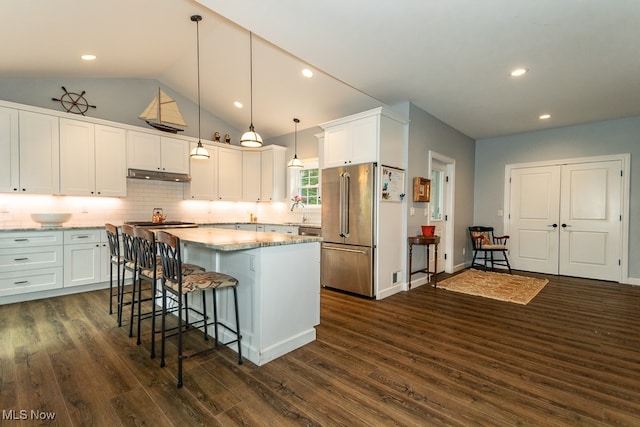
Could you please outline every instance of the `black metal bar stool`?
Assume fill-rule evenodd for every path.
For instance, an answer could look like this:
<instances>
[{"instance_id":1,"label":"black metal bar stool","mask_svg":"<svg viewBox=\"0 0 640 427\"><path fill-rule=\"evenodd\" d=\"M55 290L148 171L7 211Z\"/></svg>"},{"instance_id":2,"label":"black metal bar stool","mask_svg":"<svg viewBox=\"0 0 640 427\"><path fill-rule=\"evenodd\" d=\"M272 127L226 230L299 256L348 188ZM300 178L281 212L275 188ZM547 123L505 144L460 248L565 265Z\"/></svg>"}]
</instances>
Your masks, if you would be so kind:
<instances>
[{"instance_id":1,"label":"black metal bar stool","mask_svg":"<svg viewBox=\"0 0 640 427\"><path fill-rule=\"evenodd\" d=\"M109 291L109 314L113 314L113 298L116 297L116 307L117 315L120 315L119 305L120 300L119 299L122 285L120 275L124 263L124 259L120 253L120 238L118 228L114 225L108 223L104 225L107 235L110 253L110 269L109 276L110 280ZM115 296L113 286L114 266L116 269L116 291ZM119 317L117 322L120 322Z\"/></svg>"},{"instance_id":2,"label":"black metal bar stool","mask_svg":"<svg viewBox=\"0 0 640 427\"><path fill-rule=\"evenodd\" d=\"M238 280L231 276L221 273L209 271L184 275L183 272L179 238L167 232L158 231L156 237L162 264L163 273L162 278L163 314L162 319L161 366L165 366L165 346L167 335L166 319L167 309L167 295L172 294L176 296L178 303L178 324L177 328L178 344L178 387L183 386L183 360L189 358L206 353L214 349L219 344L218 326L223 327L235 335L235 339L220 344L225 346L237 342L238 356L238 363L242 365L241 340L238 305L237 290ZM215 345L188 355L183 355L183 333L188 330L197 330L191 326L203 327L205 340L208 340L207 327L214 326ZM236 321L235 329L218 320L217 315L216 289L229 288L233 289ZM183 323L183 301L182 297L199 291L202 296L202 320ZM209 322L206 310L206 301L205 294L207 290L211 291L214 315L213 322Z\"/></svg>"},{"instance_id":3,"label":"black metal bar stool","mask_svg":"<svg viewBox=\"0 0 640 427\"><path fill-rule=\"evenodd\" d=\"M138 293L137 300L137 344L141 344L140 332L141 320L146 317L151 317L151 341L150 350L151 358L155 358L155 334L161 331L156 331L156 301L159 296L157 291L158 287L157 285L163 274L162 265L157 250L155 233L148 229L140 227L134 227L134 236L136 240L135 247L137 251L138 283L136 287ZM202 267L192 264L182 263L182 274L186 275L205 271ZM150 292L150 297L142 299L142 280L149 281L151 285ZM142 302L151 300L151 306L150 311L142 313Z\"/></svg>"}]
</instances>

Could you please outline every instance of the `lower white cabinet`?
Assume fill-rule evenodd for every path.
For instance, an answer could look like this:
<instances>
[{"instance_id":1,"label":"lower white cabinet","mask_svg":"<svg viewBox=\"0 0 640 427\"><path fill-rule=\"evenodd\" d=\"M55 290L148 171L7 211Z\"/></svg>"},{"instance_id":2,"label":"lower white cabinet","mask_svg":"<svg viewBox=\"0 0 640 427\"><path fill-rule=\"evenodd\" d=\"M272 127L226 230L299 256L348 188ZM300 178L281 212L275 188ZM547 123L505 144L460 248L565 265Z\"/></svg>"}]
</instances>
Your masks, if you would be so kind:
<instances>
[{"instance_id":1,"label":"lower white cabinet","mask_svg":"<svg viewBox=\"0 0 640 427\"><path fill-rule=\"evenodd\" d=\"M9 232L0 234L0 297L61 288L63 287L63 233L59 231L32 231L28 232Z\"/></svg>"},{"instance_id":2,"label":"lower white cabinet","mask_svg":"<svg viewBox=\"0 0 640 427\"><path fill-rule=\"evenodd\" d=\"M64 287L78 286L96 283L103 281L102 276L103 254L101 238L102 230L94 229L80 229L76 230L68 230L64 231Z\"/></svg>"}]
</instances>

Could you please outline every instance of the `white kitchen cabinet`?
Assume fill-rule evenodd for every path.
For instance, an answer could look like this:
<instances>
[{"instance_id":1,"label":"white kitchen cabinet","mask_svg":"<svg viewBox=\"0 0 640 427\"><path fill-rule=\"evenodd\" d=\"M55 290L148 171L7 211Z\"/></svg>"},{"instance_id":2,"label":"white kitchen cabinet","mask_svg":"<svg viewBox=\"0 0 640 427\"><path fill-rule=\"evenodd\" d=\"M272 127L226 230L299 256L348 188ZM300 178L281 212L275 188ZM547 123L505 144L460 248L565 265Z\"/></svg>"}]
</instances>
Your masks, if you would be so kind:
<instances>
[{"instance_id":1,"label":"white kitchen cabinet","mask_svg":"<svg viewBox=\"0 0 640 427\"><path fill-rule=\"evenodd\" d=\"M6 107L0 107L0 192L19 192L19 119L18 110Z\"/></svg>"},{"instance_id":2,"label":"white kitchen cabinet","mask_svg":"<svg viewBox=\"0 0 640 427\"><path fill-rule=\"evenodd\" d=\"M257 224L239 223L235 225L236 230L251 231L258 231L257 228Z\"/></svg>"},{"instance_id":3,"label":"white kitchen cabinet","mask_svg":"<svg viewBox=\"0 0 640 427\"><path fill-rule=\"evenodd\" d=\"M286 197L286 147L282 147L273 145L263 147L265 148L261 152L261 201L283 201Z\"/></svg>"},{"instance_id":4,"label":"white kitchen cabinet","mask_svg":"<svg viewBox=\"0 0 640 427\"><path fill-rule=\"evenodd\" d=\"M127 174L126 151L126 133L125 129L95 124L95 173L96 193L101 196L110 197L126 197L127 193L127 183L126 178Z\"/></svg>"},{"instance_id":5,"label":"white kitchen cabinet","mask_svg":"<svg viewBox=\"0 0 640 427\"><path fill-rule=\"evenodd\" d=\"M242 152L240 149L236 149L224 147L219 147L218 152L218 200L238 201L242 201L242 164L243 166Z\"/></svg>"},{"instance_id":6,"label":"white kitchen cabinet","mask_svg":"<svg viewBox=\"0 0 640 427\"><path fill-rule=\"evenodd\" d=\"M15 295L34 292L62 288L63 284L63 233L59 231L29 231L27 232L9 232L0 234L0 275L0 297Z\"/></svg>"},{"instance_id":7,"label":"white kitchen cabinet","mask_svg":"<svg viewBox=\"0 0 640 427\"><path fill-rule=\"evenodd\" d=\"M218 147L208 144L203 144L210 156L208 159L190 159L190 166L191 180L188 186L187 197L191 199L214 200L218 200ZM193 150L198 144L192 141L190 149Z\"/></svg>"},{"instance_id":8,"label":"white kitchen cabinet","mask_svg":"<svg viewBox=\"0 0 640 427\"><path fill-rule=\"evenodd\" d=\"M256 150L246 150L242 152L242 200L247 201L261 201L261 152Z\"/></svg>"},{"instance_id":9,"label":"white kitchen cabinet","mask_svg":"<svg viewBox=\"0 0 640 427\"><path fill-rule=\"evenodd\" d=\"M298 235L298 228L297 226L285 225L271 224L268 224L264 225L264 231L267 232Z\"/></svg>"},{"instance_id":10,"label":"white kitchen cabinet","mask_svg":"<svg viewBox=\"0 0 640 427\"><path fill-rule=\"evenodd\" d=\"M34 112L19 110L19 117L19 173L20 177L18 191L22 193L47 194L59 194L60 187L59 182L59 124L58 117Z\"/></svg>"},{"instance_id":11,"label":"white kitchen cabinet","mask_svg":"<svg viewBox=\"0 0 640 427\"><path fill-rule=\"evenodd\" d=\"M168 137L150 133L129 130L127 133L127 162L128 168L178 173L189 173L189 145L187 141L178 138Z\"/></svg>"},{"instance_id":12,"label":"white kitchen cabinet","mask_svg":"<svg viewBox=\"0 0 640 427\"><path fill-rule=\"evenodd\" d=\"M64 287L70 287L97 283L102 281L102 269L104 252L101 245L101 230L95 229L64 230Z\"/></svg>"},{"instance_id":13,"label":"white kitchen cabinet","mask_svg":"<svg viewBox=\"0 0 640 427\"><path fill-rule=\"evenodd\" d=\"M64 195L126 197L126 133L123 129L64 118L60 118L60 192Z\"/></svg>"},{"instance_id":14,"label":"white kitchen cabinet","mask_svg":"<svg viewBox=\"0 0 640 427\"><path fill-rule=\"evenodd\" d=\"M331 167L340 166L348 164L357 164L376 161L377 155L378 133L378 116L370 116L326 127L323 148L324 150L323 155L324 167Z\"/></svg>"}]
</instances>

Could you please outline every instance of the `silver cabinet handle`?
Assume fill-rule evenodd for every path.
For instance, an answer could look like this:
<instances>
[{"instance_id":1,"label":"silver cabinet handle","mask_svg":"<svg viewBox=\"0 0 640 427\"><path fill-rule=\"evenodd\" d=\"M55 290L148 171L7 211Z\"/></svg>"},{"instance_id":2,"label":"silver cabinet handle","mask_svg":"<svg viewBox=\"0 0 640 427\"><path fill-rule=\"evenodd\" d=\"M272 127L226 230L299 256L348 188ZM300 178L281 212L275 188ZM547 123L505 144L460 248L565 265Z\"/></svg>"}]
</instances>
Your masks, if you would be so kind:
<instances>
[{"instance_id":1,"label":"silver cabinet handle","mask_svg":"<svg viewBox=\"0 0 640 427\"><path fill-rule=\"evenodd\" d=\"M14 261L26 261L30 259L26 257L25 257L21 258L14 258Z\"/></svg>"},{"instance_id":2,"label":"silver cabinet handle","mask_svg":"<svg viewBox=\"0 0 640 427\"><path fill-rule=\"evenodd\" d=\"M14 282L15 285L24 284L30 283L26 280L22 281Z\"/></svg>"}]
</instances>

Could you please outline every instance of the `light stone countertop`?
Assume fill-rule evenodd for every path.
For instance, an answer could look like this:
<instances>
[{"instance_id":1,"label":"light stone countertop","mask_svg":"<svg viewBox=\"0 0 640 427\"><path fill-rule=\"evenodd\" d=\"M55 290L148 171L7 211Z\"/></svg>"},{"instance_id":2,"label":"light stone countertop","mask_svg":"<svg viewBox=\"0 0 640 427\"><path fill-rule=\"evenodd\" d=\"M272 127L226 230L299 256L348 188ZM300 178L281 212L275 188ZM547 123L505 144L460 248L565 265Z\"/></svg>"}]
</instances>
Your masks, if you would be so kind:
<instances>
[{"instance_id":1,"label":"light stone countertop","mask_svg":"<svg viewBox=\"0 0 640 427\"><path fill-rule=\"evenodd\" d=\"M25 231L59 231L81 229L104 229L104 224L100 225L76 225L68 226L64 225L61 227L43 227L34 224L33 226L12 227L0 228L0 232ZM244 224L271 225L304 227L321 229L321 224L297 223L282 223L260 222L256 223L242 222L230 222L228 223L198 223L198 226L203 227L219 225ZM119 226L122 224L112 223L115 225Z\"/></svg>"},{"instance_id":2,"label":"light stone countertop","mask_svg":"<svg viewBox=\"0 0 640 427\"><path fill-rule=\"evenodd\" d=\"M232 251L274 246L317 242L321 242L322 238L314 236L304 236L276 233L271 233L213 228L170 228L160 230L170 233L178 237L184 242L189 242L199 244L211 249L222 251Z\"/></svg>"}]
</instances>

